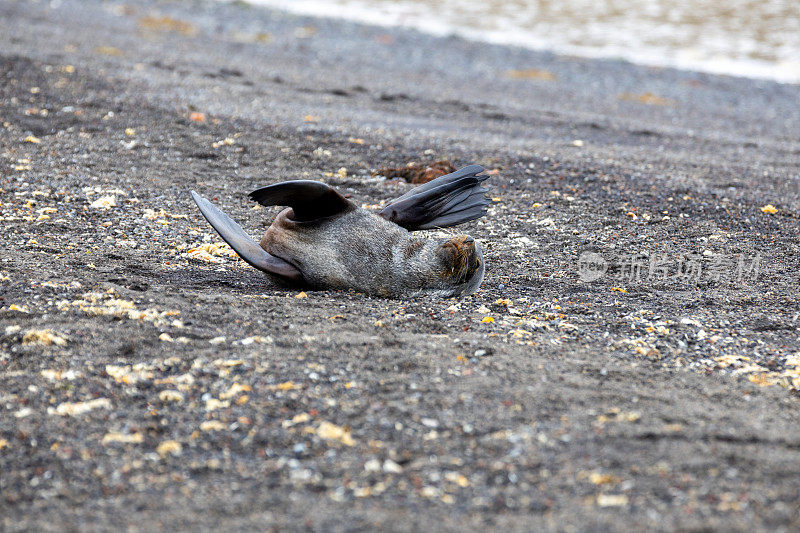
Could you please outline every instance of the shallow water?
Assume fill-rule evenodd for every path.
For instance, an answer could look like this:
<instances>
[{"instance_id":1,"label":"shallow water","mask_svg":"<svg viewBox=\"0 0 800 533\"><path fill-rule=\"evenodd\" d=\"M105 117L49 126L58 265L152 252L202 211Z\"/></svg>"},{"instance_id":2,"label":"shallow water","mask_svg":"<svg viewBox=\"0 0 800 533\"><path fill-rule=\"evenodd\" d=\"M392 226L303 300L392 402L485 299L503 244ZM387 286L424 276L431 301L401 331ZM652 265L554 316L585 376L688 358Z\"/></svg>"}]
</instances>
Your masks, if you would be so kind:
<instances>
[{"instance_id":1,"label":"shallow water","mask_svg":"<svg viewBox=\"0 0 800 533\"><path fill-rule=\"evenodd\" d=\"M676 0L524 0L494 1L457 0L249 0L253 3L276 7L296 13L338 17L387 26L405 26L440 35L455 34L468 38L590 57L616 57L647 65L666 66L739 76L765 78L790 83L800 83L800 0L700 0L691 2Z\"/></svg>"}]
</instances>

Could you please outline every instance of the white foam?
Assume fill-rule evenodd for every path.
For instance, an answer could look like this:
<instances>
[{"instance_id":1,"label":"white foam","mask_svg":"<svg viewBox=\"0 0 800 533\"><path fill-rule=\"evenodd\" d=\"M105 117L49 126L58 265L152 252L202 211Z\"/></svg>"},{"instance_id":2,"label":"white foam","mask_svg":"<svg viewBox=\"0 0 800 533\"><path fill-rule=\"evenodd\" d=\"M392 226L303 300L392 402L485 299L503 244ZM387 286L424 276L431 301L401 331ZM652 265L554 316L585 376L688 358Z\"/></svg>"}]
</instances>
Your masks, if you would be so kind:
<instances>
[{"instance_id":1,"label":"white foam","mask_svg":"<svg viewBox=\"0 0 800 533\"><path fill-rule=\"evenodd\" d=\"M473 0L408 0L395 2L384 0L251 0L249 2L298 14L346 19L379 26L397 26L416 29L436 36L456 35L462 38L591 58L619 58L640 64L746 77L768 79L784 83L800 83L800 1L797 9L778 0L764 0L757 4L742 0L728 0L723 11L714 0L698 1L690 6L680 0L628 0L618 9L610 2L597 2L593 0L528 0L524 2L481 2Z\"/></svg>"}]
</instances>

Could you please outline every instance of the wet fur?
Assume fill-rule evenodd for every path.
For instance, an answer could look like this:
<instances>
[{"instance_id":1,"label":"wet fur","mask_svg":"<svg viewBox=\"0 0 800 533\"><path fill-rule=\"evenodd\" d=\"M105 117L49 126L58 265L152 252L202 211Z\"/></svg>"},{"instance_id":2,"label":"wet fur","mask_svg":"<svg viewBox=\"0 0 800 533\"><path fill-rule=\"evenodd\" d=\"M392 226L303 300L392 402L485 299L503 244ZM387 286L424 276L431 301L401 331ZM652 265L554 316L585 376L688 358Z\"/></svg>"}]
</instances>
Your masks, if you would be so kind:
<instances>
[{"instance_id":1,"label":"wet fur","mask_svg":"<svg viewBox=\"0 0 800 533\"><path fill-rule=\"evenodd\" d=\"M407 297L422 294L439 297L445 297L474 292L483 278L483 262L479 245L464 245L466 236L440 240L423 238L360 207L341 215L308 222L292 221L293 210L289 207L280 213L261 240L260 246L271 254L287 261L302 271L306 283L313 288L326 289L352 289L369 294L386 297ZM442 249L452 248L448 253Z\"/></svg>"}]
</instances>

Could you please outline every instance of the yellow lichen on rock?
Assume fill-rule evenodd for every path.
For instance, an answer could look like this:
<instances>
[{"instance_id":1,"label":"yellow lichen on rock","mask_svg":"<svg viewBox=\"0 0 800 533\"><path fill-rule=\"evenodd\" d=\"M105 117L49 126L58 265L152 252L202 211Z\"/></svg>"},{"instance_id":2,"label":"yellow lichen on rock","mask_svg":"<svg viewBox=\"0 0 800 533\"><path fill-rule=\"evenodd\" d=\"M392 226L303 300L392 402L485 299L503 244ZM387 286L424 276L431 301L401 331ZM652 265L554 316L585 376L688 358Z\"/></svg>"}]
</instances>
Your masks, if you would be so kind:
<instances>
[{"instance_id":1,"label":"yellow lichen on rock","mask_svg":"<svg viewBox=\"0 0 800 533\"><path fill-rule=\"evenodd\" d=\"M111 409L112 405L109 399L105 398L97 398L97 399L81 402L66 402L59 405L54 409L49 407L48 412L50 414L57 414L63 416L79 416L96 409Z\"/></svg>"},{"instance_id":2,"label":"yellow lichen on rock","mask_svg":"<svg viewBox=\"0 0 800 533\"><path fill-rule=\"evenodd\" d=\"M142 433L130 433L110 432L105 435L102 440L102 444L105 445L113 443L130 444L136 444L144 442L144 437Z\"/></svg>"},{"instance_id":3,"label":"yellow lichen on rock","mask_svg":"<svg viewBox=\"0 0 800 533\"><path fill-rule=\"evenodd\" d=\"M220 394L220 399L225 400L232 398L238 394L251 391L251 387L248 385L242 385L238 383L234 383L230 389Z\"/></svg>"},{"instance_id":4,"label":"yellow lichen on rock","mask_svg":"<svg viewBox=\"0 0 800 533\"><path fill-rule=\"evenodd\" d=\"M169 317L180 315L180 311L174 310L162 311L152 308L141 310L137 309L133 301L110 297L110 295L96 292L84 293L81 298L71 301L62 301L57 304L59 310L65 310L72 306L77 307L90 316L110 316L118 318L125 318L150 322L157 326L167 325Z\"/></svg>"},{"instance_id":5,"label":"yellow lichen on rock","mask_svg":"<svg viewBox=\"0 0 800 533\"><path fill-rule=\"evenodd\" d=\"M234 251L225 243L205 243L189 249L185 255L190 258L211 263L219 264L224 262L223 258L236 258L238 257Z\"/></svg>"},{"instance_id":6,"label":"yellow lichen on rock","mask_svg":"<svg viewBox=\"0 0 800 533\"><path fill-rule=\"evenodd\" d=\"M106 195L108 196L103 196L97 199L90 204L89 207L95 209L109 209L117 206L116 197L112 195Z\"/></svg>"},{"instance_id":7,"label":"yellow lichen on rock","mask_svg":"<svg viewBox=\"0 0 800 533\"><path fill-rule=\"evenodd\" d=\"M201 423L200 428L201 430L206 432L215 431L220 431L224 430L227 426L221 422L217 420L208 420Z\"/></svg>"},{"instance_id":8,"label":"yellow lichen on rock","mask_svg":"<svg viewBox=\"0 0 800 533\"><path fill-rule=\"evenodd\" d=\"M159 444L155 451L163 458L169 455L179 456L182 452L182 447L181 443L175 440L168 440Z\"/></svg>"},{"instance_id":9,"label":"yellow lichen on rock","mask_svg":"<svg viewBox=\"0 0 800 533\"><path fill-rule=\"evenodd\" d=\"M132 367L127 365L123 366L110 365L106 365L105 369L107 374L115 379L119 383L131 385L138 383L138 382L152 379L154 375L153 372L140 363Z\"/></svg>"},{"instance_id":10,"label":"yellow lichen on rock","mask_svg":"<svg viewBox=\"0 0 800 533\"><path fill-rule=\"evenodd\" d=\"M29 345L52 345L63 346L67 344L67 340L52 330L48 329L39 330L33 329L27 331L22 338L22 344Z\"/></svg>"},{"instance_id":11,"label":"yellow lichen on rock","mask_svg":"<svg viewBox=\"0 0 800 533\"><path fill-rule=\"evenodd\" d=\"M159 400L165 403L179 403L184 401L184 394L176 390L168 389L160 392L158 396Z\"/></svg>"},{"instance_id":12,"label":"yellow lichen on rock","mask_svg":"<svg viewBox=\"0 0 800 533\"><path fill-rule=\"evenodd\" d=\"M332 440L337 441L347 446L354 446L355 442L351 436L349 430L342 427L326 421L322 421L319 425L313 432L319 437L326 440Z\"/></svg>"}]
</instances>

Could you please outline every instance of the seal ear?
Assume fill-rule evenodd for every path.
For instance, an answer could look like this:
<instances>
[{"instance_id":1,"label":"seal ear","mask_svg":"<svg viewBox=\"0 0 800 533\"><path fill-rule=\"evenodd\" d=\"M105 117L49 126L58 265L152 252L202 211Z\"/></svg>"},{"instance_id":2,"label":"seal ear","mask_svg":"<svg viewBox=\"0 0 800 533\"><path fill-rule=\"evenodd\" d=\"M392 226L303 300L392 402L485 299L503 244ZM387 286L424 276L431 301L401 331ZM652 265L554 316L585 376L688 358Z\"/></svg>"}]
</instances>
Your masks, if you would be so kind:
<instances>
[{"instance_id":1,"label":"seal ear","mask_svg":"<svg viewBox=\"0 0 800 533\"><path fill-rule=\"evenodd\" d=\"M194 191L191 191L191 195L203 215L211 225L219 234L226 243L246 262L257 269L274 274L295 282L304 281L301 272L295 267L284 260L269 254L250 238L242 228L225 213Z\"/></svg>"},{"instance_id":2,"label":"seal ear","mask_svg":"<svg viewBox=\"0 0 800 533\"><path fill-rule=\"evenodd\" d=\"M485 169L479 165L470 165L455 172L435 179L410 191L393 201L377 214L382 217L411 231L425 229L448 227L479 218L486 214L486 207L490 202L485 196L487 190L479 186L489 175L477 176Z\"/></svg>"},{"instance_id":3,"label":"seal ear","mask_svg":"<svg viewBox=\"0 0 800 533\"><path fill-rule=\"evenodd\" d=\"M271 206L275 205L291 207L294 213L291 219L300 222L312 221L320 218L332 216L350 211L357 207L331 187L321 182L308 180L296 180L270 185L256 190L250 193L248 197L264 206Z\"/></svg>"}]
</instances>

